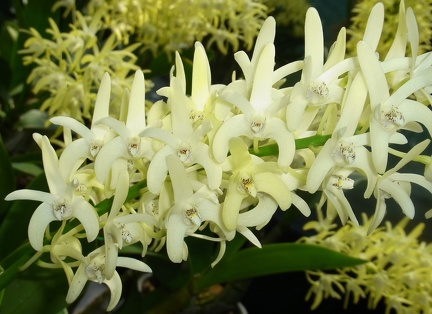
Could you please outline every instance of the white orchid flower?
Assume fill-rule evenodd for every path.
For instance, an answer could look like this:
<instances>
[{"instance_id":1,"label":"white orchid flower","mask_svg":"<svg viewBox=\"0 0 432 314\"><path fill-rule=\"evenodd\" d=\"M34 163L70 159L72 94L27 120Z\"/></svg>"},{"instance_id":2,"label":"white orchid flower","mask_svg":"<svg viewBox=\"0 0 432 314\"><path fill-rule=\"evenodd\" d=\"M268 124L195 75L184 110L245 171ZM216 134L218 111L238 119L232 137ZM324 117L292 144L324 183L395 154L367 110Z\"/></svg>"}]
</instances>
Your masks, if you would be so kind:
<instances>
[{"instance_id":1,"label":"white orchid flower","mask_svg":"<svg viewBox=\"0 0 432 314\"><path fill-rule=\"evenodd\" d=\"M222 176L222 170L220 165L211 158L209 146L204 141L205 135L211 130L212 126L209 121L205 121L195 129L193 129L193 122L189 116L189 111L186 103L187 98L184 94L179 80L173 76L170 87L171 91L167 102L171 105L171 121L172 131L171 133L159 128L148 128L140 134L142 135L156 139L166 144L155 154L150 163L147 174L149 191L155 194L159 194L166 177L168 169L166 157L170 155L177 155L186 166L191 166L197 164L202 166L206 173L209 187L213 190L219 188Z\"/></svg>"},{"instance_id":2,"label":"white orchid flower","mask_svg":"<svg viewBox=\"0 0 432 314\"><path fill-rule=\"evenodd\" d=\"M173 154L166 156L168 170L170 175L174 196L174 204L169 210L165 219L165 225L167 232L167 238L166 242L168 255L171 261L178 263L187 259L187 247L184 241L185 236L193 235L204 222L209 221L217 225L227 238L233 239L234 233L227 230L222 223L221 214L221 207L215 194L209 193L205 186L194 193L190 180L187 176L185 168L180 158Z\"/></svg>"},{"instance_id":3,"label":"white orchid flower","mask_svg":"<svg viewBox=\"0 0 432 314\"><path fill-rule=\"evenodd\" d=\"M45 230L51 221L63 221L77 218L84 227L88 242L94 241L99 231L99 221L98 216L93 206L75 192L77 186L77 182L68 180L70 174L66 174L64 178L59 168L59 162L56 154L47 137L34 132L33 137L42 150L43 163L46 177L50 193L25 189L15 191L6 196L5 200L31 200L43 202L36 209L31 218L29 223L28 232L29 241L32 247L38 251L42 250Z\"/></svg>"},{"instance_id":4,"label":"white orchid flower","mask_svg":"<svg viewBox=\"0 0 432 314\"><path fill-rule=\"evenodd\" d=\"M70 117L64 116L60 116L51 118L50 121L55 124L68 128L80 135L82 138L76 140L65 147L64 152L60 157L60 171L64 174L71 174L78 168L85 159L94 160L101 148L107 141L113 137L113 134L107 126L95 123L101 119L109 116L109 109L111 82L109 74L105 73L102 79L97 95L90 129L78 121Z\"/></svg>"},{"instance_id":5,"label":"white orchid flower","mask_svg":"<svg viewBox=\"0 0 432 314\"><path fill-rule=\"evenodd\" d=\"M418 132L422 129L416 122L423 124L432 136L432 113L430 109L418 101L407 98L420 89L432 85L432 68L428 68L406 82L390 95L389 88L386 78L380 63L371 47L366 42L360 41L357 46L359 63L369 92L370 106L371 110L370 123L370 135L373 161L378 173L384 173L387 165L389 140L391 136L401 129L410 129Z\"/></svg>"},{"instance_id":6,"label":"white orchid flower","mask_svg":"<svg viewBox=\"0 0 432 314\"><path fill-rule=\"evenodd\" d=\"M66 298L66 303L71 303L76 300L82 291L87 281L92 281L101 284L103 283L107 285L111 293L111 297L106 311L112 311L118 303L120 299L122 291L122 281L116 270L111 278L107 278L105 270L105 265L106 259L104 253L106 249L102 246L90 253L85 257L81 257L81 262L71 282ZM142 272L152 272L149 266L137 259L125 257L118 257L116 263L116 267L123 267Z\"/></svg>"},{"instance_id":7,"label":"white orchid flower","mask_svg":"<svg viewBox=\"0 0 432 314\"><path fill-rule=\"evenodd\" d=\"M269 211L263 216L268 217L274 213L278 204L283 211L290 207L291 203L290 192L284 182L278 174L283 173L274 162L265 162L258 157L250 155L246 144L239 138L232 138L229 145L231 154L227 159L227 165L232 174L230 178L222 210L222 217L224 224L228 230L235 230L238 224L239 214L244 199L251 197L265 203L258 205L264 211ZM274 202L264 200L270 197ZM264 223L267 219L265 219L258 224ZM265 204L270 206L261 206ZM241 217L247 217L249 214Z\"/></svg>"},{"instance_id":8,"label":"white orchid flower","mask_svg":"<svg viewBox=\"0 0 432 314\"><path fill-rule=\"evenodd\" d=\"M411 183L414 183L422 187L427 190L432 194L432 183L427 180L424 176L410 173L399 173L398 171L409 162L419 155L429 144L431 140L424 140L412 148L397 164L382 175L378 180L375 190L375 195L377 202L374 216L369 227L368 232L369 233L376 229L383 219L386 212L386 199L393 198L399 205L406 216L411 219L414 217L415 209L413 202L410 197L411 189Z\"/></svg>"}]
</instances>

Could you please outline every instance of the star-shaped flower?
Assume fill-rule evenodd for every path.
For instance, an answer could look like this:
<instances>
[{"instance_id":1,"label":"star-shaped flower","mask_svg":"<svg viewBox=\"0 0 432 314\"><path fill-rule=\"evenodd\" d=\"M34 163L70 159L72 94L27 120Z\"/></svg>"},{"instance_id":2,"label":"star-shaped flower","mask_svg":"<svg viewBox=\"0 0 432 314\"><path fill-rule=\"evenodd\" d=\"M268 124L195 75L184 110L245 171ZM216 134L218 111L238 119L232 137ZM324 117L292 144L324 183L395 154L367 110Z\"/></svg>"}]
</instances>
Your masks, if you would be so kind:
<instances>
[{"instance_id":1,"label":"star-shaped flower","mask_svg":"<svg viewBox=\"0 0 432 314\"><path fill-rule=\"evenodd\" d=\"M74 193L78 182L68 181L69 175L63 176L59 168L59 162L56 153L50 143L48 137L35 133L33 137L42 150L43 163L46 177L50 193L25 189L15 191L6 196L5 200L12 200L25 199L43 202L36 209L30 220L28 230L29 241L33 248L38 251L42 250L45 230L51 221L62 221L76 218L80 221L84 228L89 242L94 240L98 234L99 230L99 218L93 206L82 197Z\"/></svg>"}]
</instances>

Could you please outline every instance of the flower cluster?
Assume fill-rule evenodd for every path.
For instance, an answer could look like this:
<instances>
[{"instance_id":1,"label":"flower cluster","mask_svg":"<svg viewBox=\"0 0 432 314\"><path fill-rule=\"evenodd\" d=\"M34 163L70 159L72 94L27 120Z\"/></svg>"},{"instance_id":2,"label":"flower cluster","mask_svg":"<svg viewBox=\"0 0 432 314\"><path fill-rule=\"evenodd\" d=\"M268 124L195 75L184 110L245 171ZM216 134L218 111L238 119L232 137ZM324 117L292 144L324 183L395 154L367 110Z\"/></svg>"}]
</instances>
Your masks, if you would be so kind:
<instances>
[{"instance_id":1,"label":"flower cluster","mask_svg":"<svg viewBox=\"0 0 432 314\"><path fill-rule=\"evenodd\" d=\"M100 41L101 31L101 14L95 14L91 20L76 12L76 19L70 26L70 32L61 32L55 22L51 19L49 20L50 28L46 31L53 38L49 39L44 38L36 29L30 28L29 32L30 36L26 41L20 53L24 55L23 60L24 64L34 64L35 66L28 77L27 82L33 86L33 93L37 95L47 93L48 97L41 105L40 110L47 111L49 116L66 115L83 122L90 119L97 91L104 73L115 74L112 86L112 114L119 113L119 105L124 89L130 86L132 79L131 74L139 68L135 64L137 57L133 52L140 44L134 44L124 48L119 40L113 35L103 42Z\"/></svg>"},{"instance_id":2,"label":"flower cluster","mask_svg":"<svg viewBox=\"0 0 432 314\"><path fill-rule=\"evenodd\" d=\"M379 302L385 303L387 314L393 310L396 313L429 313L432 306L432 280L430 270L432 266L432 245L418 240L424 228L424 224L419 224L408 233L404 230L409 221L406 217L393 227L390 221L367 236L369 220L365 214L361 227L355 227L351 222L338 229L331 219L324 219L319 212L319 220L306 223L304 229L312 229L318 233L312 236L301 238L301 242L320 245L348 255L368 260L370 262L354 267L348 267L332 273L326 273L322 271L307 271L307 278L311 286L306 298L313 298L312 309L316 308L325 299L330 297L340 299L345 295L344 305L346 308L351 298L356 305L361 299L368 299L368 308L372 309L376 308Z\"/></svg>"},{"instance_id":3,"label":"flower cluster","mask_svg":"<svg viewBox=\"0 0 432 314\"><path fill-rule=\"evenodd\" d=\"M430 40L432 36L432 31L431 27L432 19L431 11L430 7L432 4L431 0L405 0L403 3L398 0L384 0L385 12L385 25L381 37L382 39L377 49L381 56L385 56L389 52L392 41L395 35L396 27L398 33L407 32L403 25L398 26L400 12L403 12L404 8L398 12L397 7L405 4L413 9L419 25L419 46L420 52L430 51L432 48ZM347 33L351 36L347 44L347 50L355 54L357 42L361 39L362 34L365 30L368 13L373 6L380 1L377 0L363 0L356 1L352 11L351 23Z\"/></svg>"},{"instance_id":4,"label":"flower cluster","mask_svg":"<svg viewBox=\"0 0 432 314\"><path fill-rule=\"evenodd\" d=\"M54 117L49 121L65 129L65 148L58 158L47 137L35 133L34 138L42 150L43 161L50 192L19 190L8 195L7 200L30 199L42 202L33 215L28 229L30 243L39 254L49 251L52 263L65 270L70 282L67 302L75 300L87 280L108 284L112 293L110 310L118 303L121 284L115 267L126 267L142 271L151 271L142 261L119 256L123 248L139 242L143 257L149 248L157 251L165 247L170 261L179 263L189 258L186 237L191 236L220 243L220 250L212 266L223 257L226 245L238 232L258 247L262 244L251 230L265 227L279 208L283 211L298 209L305 217L310 214L310 207L296 192L300 190L322 194L318 207L326 205L328 213L337 213L344 224L349 218L354 225L359 225L356 216L344 194L345 189L359 188L356 183L366 180L365 199L373 195L377 199L376 213L367 230L371 232L380 224L386 211L386 200L393 197L410 219L414 216L414 206L410 198L411 182L420 185L432 193L432 184L420 175L397 172L416 157L428 146L429 139L417 144L407 153L396 151L391 144L407 144L407 139L401 130L421 132L421 123L432 134L432 113L428 107L432 82L432 53L418 55L418 32L413 10L402 7L400 23L409 30L394 39L393 57L382 62L375 53L384 20L384 6L378 3L372 10L364 36L357 46L357 57L345 58L345 29L341 30L325 62L322 25L317 11L312 8L307 11L305 26L305 59L275 68L275 19L267 18L258 35L251 58L242 50L233 55L241 70L242 76L232 75L232 82L226 85L212 83L211 70L204 47L199 41L195 45L191 83L187 81L181 57L177 52L169 85L157 91L163 98L146 109L144 73L137 69L130 92L125 90L121 99L110 100L113 75L104 74L96 99L90 128L69 116ZM104 244L88 254L83 251L80 238L94 241L98 234L103 234ZM284 86L285 78L301 70L301 79L292 86ZM400 156L400 161L391 169L387 162L389 153ZM52 221L61 221L61 227L53 235L48 231ZM140 189L137 198L128 197L130 187ZM118 115L110 114L113 100L120 109ZM412 56L406 56L406 43L411 47ZM111 198L110 209L104 207ZM191 84L190 96L185 92ZM70 140L70 130L76 135Z\"/></svg>"},{"instance_id":5,"label":"flower cluster","mask_svg":"<svg viewBox=\"0 0 432 314\"><path fill-rule=\"evenodd\" d=\"M165 0L132 0L108 1L90 0L83 11L88 15L101 14L102 28L109 29L115 34L117 39L127 44L133 35L133 40L142 44L141 49L150 51L155 54L162 51L168 53L186 49L193 46L195 41L208 37L208 46L215 44L222 53L226 54L230 46L236 51L242 42L250 49L262 23L267 15L267 7L262 0L254 0L194 1L182 0L173 2ZM53 8L66 7L66 12L72 11L75 6L75 1L59 0Z\"/></svg>"}]
</instances>

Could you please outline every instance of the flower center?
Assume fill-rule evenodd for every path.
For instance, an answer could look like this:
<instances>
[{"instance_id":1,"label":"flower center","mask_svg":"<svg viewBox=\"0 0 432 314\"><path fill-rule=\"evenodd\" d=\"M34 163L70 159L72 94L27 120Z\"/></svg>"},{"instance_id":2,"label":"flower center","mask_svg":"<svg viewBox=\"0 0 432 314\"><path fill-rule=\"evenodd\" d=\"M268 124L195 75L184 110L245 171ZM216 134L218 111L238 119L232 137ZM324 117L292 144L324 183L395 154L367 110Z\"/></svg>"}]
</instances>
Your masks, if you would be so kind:
<instances>
[{"instance_id":1,"label":"flower center","mask_svg":"<svg viewBox=\"0 0 432 314\"><path fill-rule=\"evenodd\" d=\"M197 226L200 226L202 222L202 219L197 211L194 207L185 210L185 217L193 224Z\"/></svg>"},{"instance_id":2,"label":"flower center","mask_svg":"<svg viewBox=\"0 0 432 314\"><path fill-rule=\"evenodd\" d=\"M182 143L178 149L177 151L177 155L183 163L190 161L191 155L191 148L189 144L187 143Z\"/></svg>"},{"instance_id":3,"label":"flower center","mask_svg":"<svg viewBox=\"0 0 432 314\"><path fill-rule=\"evenodd\" d=\"M265 126L265 117L261 116L255 116L253 119L253 120L250 125L251 125L251 129L256 133L260 132Z\"/></svg>"},{"instance_id":4,"label":"flower center","mask_svg":"<svg viewBox=\"0 0 432 314\"><path fill-rule=\"evenodd\" d=\"M380 119L382 125L385 129L392 130L397 129L405 124L405 120L402 114L396 107L392 106L389 110L381 110L381 114Z\"/></svg>"},{"instance_id":5,"label":"flower center","mask_svg":"<svg viewBox=\"0 0 432 314\"><path fill-rule=\"evenodd\" d=\"M72 215L72 210L69 205L70 204L67 204L66 200L62 199L62 200L55 201L53 205L53 213L55 217L59 220L65 220L71 217Z\"/></svg>"},{"instance_id":6,"label":"flower center","mask_svg":"<svg viewBox=\"0 0 432 314\"><path fill-rule=\"evenodd\" d=\"M99 139L95 139L97 140L93 140L90 145L90 154L93 156L91 157L96 157L96 156L100 150L103 144L103 141Z\"/></svg>"},{"instance_id":7,"label":"flower center","mask_svg":"<svg viewBox=\"0 0 432 314\"><path fill-rule=\"evenodd\" d=\"M104 282L105 278L105 270L104 257L102 256L98 256L88 264L85 270L86 275L90 281L91 280L100 283L100 284Z\"/></svg>"},{"instance_id":8,"label":"flower center","mask_svg":"<svg viewBox=\"0 0 432 314\"><path fill-rule=\"evenodd\" d=\"M141 141L141 138L137 136L133 136L129 141L128 146L128 150L129 154L133 157L135 157L139 154Z\"/></svg>"},{"instance_id":9,"label":"flower center","mask_svg":"<svg viewBox=\"0 0 432 314\"><path fill-rule=\"evenodd\" d=\"M132 242L132 235L130 231L125 227L125 224L121 224L120 227L121 234L122 238L123 241L129 244Z\"/></svg>"},{"instance_id":10,"label":"flower center","mask_svg":"<svg viewBox=\"0 0 432 314\"><path fill-rule=\"evenodd\" d=\"M241 174L240 180L239 191L245 192L252 196L252 197L256 197L257 192L256 188L254 184L253 178L249 175L247 174L243 174L242 176Z\"/></svg>"},{"instance_id":11,"label":"flower center","mask_svg":"<svg viewBox=\"0 0 432 314\"><path fill-rule=\"evenodd\" d=\"M332 156L336 163L342 164L343 163L350 164L354 162L356 157L355 151L354 149L354 145L351 141L351 143L338 142L335 148L332 153Z\"/></svg>"},{"instance_id":12,"label":"flower center","mask_svg":"<svg viewBox=\"0 0 432 314\"><path fill-rule=\"evenodd\" d=\"M353 189L354 185L354 180L351 179L347 177L340 175L332 175L330 178L330 184L340 190L341 189Z\"/></svg>"},{"instance_id":13,"label":"flower center","mask_svg":"<svg viewBox=\"0 0 432 314\"><path fill-rule=\"evenodd\" d=\"M329 90L325 82L314 82L313 84L312 82L306 92L306 98L313 104L317 104L323 100L328 97L329 91Z\"/></svg>"}]
</instances>

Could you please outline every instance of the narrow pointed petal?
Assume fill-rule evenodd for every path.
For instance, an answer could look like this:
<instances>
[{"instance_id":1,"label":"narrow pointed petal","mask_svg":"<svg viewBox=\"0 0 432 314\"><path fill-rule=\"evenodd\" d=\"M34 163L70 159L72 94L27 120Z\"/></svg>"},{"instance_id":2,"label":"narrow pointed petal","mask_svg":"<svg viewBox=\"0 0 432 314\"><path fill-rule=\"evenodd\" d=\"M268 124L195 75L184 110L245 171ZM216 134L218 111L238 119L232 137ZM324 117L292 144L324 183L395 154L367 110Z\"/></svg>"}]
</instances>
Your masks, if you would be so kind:
<instances>
[{"instance_id":1,"label":"narrow pointed petal","mask_svg":"<svg viewBox=\"0 0 432 314\"><path fill-rule=\"evenodd\" d=\"M94 122L98 121L103 118L109 116L109 109L111 89L111 82L109 74L106 71L102 79L97 95L93 113L92 124L91 128L93 129Z\"/></svg>"},{"instance_id":2,"label":"narrow pointed petal","mask_svg":"<svg viewBox=\"0 0 432 314\"><path fill-rule=\"evenodd\" d=\"M106 253L105 260L105 276L108 280L112 278L113 277L116 270L118 255L118 244L111 241L106 239L110 239L108 238L112 236L112 234L108 234L108 231L105 227L104 229L105 247L105 255Z\"/></svg>"},{"instance_id":3,"label":"narrow pointed petal","mask_svg":"<svg viewBox=\"0 0 432 314\"><path fill-rule=\"evenodd\" d=\"M141 261L137 259L128 257L118 257L117 266L119 267L123 267L134 270L142 272L147 272L151 273L153 271L152 270L148 265Z\"/></svg>"},{"instance_id":4,"label":"narrow pointed petal","mask_svg":"<svg viewBox=\"0 0 432 314\"><path fill-rule=\"evenodd\" d=\"M410 197L402 187L398 184L389 180L383 180L380 184L380 188L384 191L391 195L394 200L398 203L401 208L403 212L408 218L413 219L415 212L415 208L413 203Z\"/></svg>"},{"instance_id":5,"label":"narrow pointed petal","mask_svg":"<svg viewBox=\"0 0 432 314\"><path fill-rule=\"evenodd\" d=\"M116 160L120 158L128 158L127 151L124 141L119 137L118 137L111 140L102 147L96 158L94 166L95 171L98 181L104 183L108 177L113 163Z\"/></svg>"},{"instance_id":6,"label":"narrow pointed petal","mask_svg":"<svg viewBox=\"0 0 432 314\"><path fill-rule=\"evenodd\" d=\"M92 157L90 153L90 146L88 142L84 138L80 138L67 145L61 155L59 159L59 170L63 178L67 181L71 180L71 178L86 159L91 159Z\"/></svg>"},{"instance_id":7,"label":"narrow pointed petal","mask_svg":"<svg viewBox=\"0 0 432 314\"><path fill-rule=\"evenodd\" d=\"M132 134L136 135L140 133L146 127L145 112L145 84L144 75L141 70L137 70L135 74L131 90L129 101L128 112L126 122L126 127L130 130Z\"/></svg>"},{"instance_id":8,"label":"narrow pointed petal","mask_svg":"<svg viewBox=\"0 0 432 314\"><path fill-rule=\"evenodd\" d=\"M251 127L244 114L240 114L232 117L224 122L221 126L217 131L213 140L212 147L212 152L214 157L218 162L222 163L225 159L227 155L229 147L229 139L243 135L250 135L251 131Z\"/></svg>"},{"instance_id":9,"label":"narrow pointed petal","mask_svg":"<svg viewBox=\"0 0 432 314\"><path fill-rule=\"evenodd\" d=\"M258 191L259 192L265 193L269 195L274 198L282 210L288 209L291 205L291 201L290 192L285 184L281 178L274 174L269 172L260 173L254 174L253 178Z\"/></svg>"},{"instance_id":10,"label":"narrow pointed petal","mask_svg":"<svg viewBox=\"0 0 432 314\"><path fill-rule=\"evenodd\" d=\"M73 213L76 218L80 221L84 228L87 236L87 241L91 242L96 239L99 231L99 217L96 212L92 205L88 203L88 202L81 198L77 197L71 205L73 209Z\"/></svg>"},{"instance_id":11,"label":"narrow pointed petal","mask_svg":"<svg viewBox=\"0 0 432 314\"><path fill-rule=\"evenodd\" d=\"M254 73L253 84L250 98L250 102L255 111L255 112L264 113L266 108L271 104L272 75L274 66L275 48L273 43L268 43L264 48L260 57L256 68L256 72Z\"/></svg>"},{"instance_id":12,"label":"narrow pointed petal","mask_svg":"<svg viewBox=\"0 0 432 314\"><path fill-rule=\"evenodd\" d=\"M372 9L369 16L364 34L363 41L367 43L372 49L374 51L375 51L379 43L380 38L382 31L384 23L384 7L383 3L379 2Z\"/></svg>"},{"instance_id":13,"label":"narrow pointed petal","mask_svg":"<svg viewBox=\"0 0 432 314\"><path fill-rule=\"evenodd\" d=\"M327 59L322 70L325 71L335 65L344 60L345 56L346 48L346 31L345 27L342 27L338 34L337 40L336 41L331 48Z\"/></svg>"},{"instance_id":14,"label":"narrow pointed petal","mask_svg":"<svg viewBox=\"0 0 432 314\"><path fill-rule=\"evenodd\" d=\"M392 175L410 162L416 157L422 153L426 148L429 144L431 140L428 139L421 142L414 146L411 150L407 152L401 160L391 169L386 172L383 176L383 178L387 178L391 175Z\"/></svg>"},{"instance_id":15,"label":"narrow pointed petal","mask_svg":"<svg viewBox=\"0 0 432 314\"><path fill-rule=\"evenodd\" d=\"M233 162L234 168L237 170L248 167L252 162L252 158L250 154L249 153L247 145L244 142L241 138L237 137L233 137L229 142L229 146Z\"/></svg>"},{"instance_id":16,"label":"narrow pointed petal","mask_svg":"<svg viewBox=\"0 0 432 314\"><path fill-rule=\"evenodd\" d=\"M413 77L397 89L384 104L387 105L396 105L396 106L405 100L415 92L420 90L428 86L432 85L432 68L429 68L419 73Z\"/></svg>"},{"instance_id":17,"label":"narrow pointed petal","mask_svg":"<svg viewBox=\"0 0 432 314\"><path fill-rule=\"evenodd\" d=\"M195 49L193 63L192 83L191 96L192 101L196 104L198 109L202 111L207 100L209 96L209 92L211 83L211 77L210 68L207 56L204 48L202 44L196 41L195 45Z\"/></svg>"},{"instance_id":18,"label":"narrow pointed petal","mask_svg":"<svg viewBox=\"0 0 432 314\"><path fill-rule=\"evenodd\" d=\"M276 211L278 207L277 202L272 198L267 195L259 196L259 201L257 205L253 208L243 213L240 213L238 217L238 225L249 227L254 227L268 222Z\"/></svg>"},{"instance_id":19,"label":"narrow pointed petal","mask_svg":"<svg viewBox=\"0 0 432 314\"><path fill-rule=\"evenodd\" d=\"M177 203L190 198L193 194L193 190L190 182L188 178L183 164L179 158L172 154L166 157L166 162L168 170L171 180L173 188L175 202Z\"/></svg>"},{"instance_id":20,"label":"narrow pointed petal","mask_svg":"<svg viewBox=\"0 0 432 314\"><path fill-rule=\"evenodd\" d=\"M204 167L207 177L209 188L213 190L217 189L220 185L222 180L222 169L221 164L215 162L210 156L210 148L206 144L199 142L193 149L194 159L196 162Z\"/></svg>"},{"instance_id":21,"label":"narrow pointed petal","mask_svg":"<svg viewBox=\"0 0 432 314\"><path fill-rule=\"evenodd\" d=\"M399 7L398 26L395 35L394 40L384 60L389 60L405 56L406 49L407 35L408 32L406 22L405 6L404 1L400 1Z\"/></svg>"},{"instance_id":22,"label":"narrow pointed petal","mask_svg":"<svg viewBox=\"0 0 432 314\"><path fill-rule=\"evenodd\" d=\"M252 74L251 71L251 62L246 52L242 51L239 51L234 54L234 58L240 67L243 73L243 76L248 79L249 78L250 78Z\"/></svg>"},{"instance_id":23,"label":"narrow pointed petal","mask_svg":"<svg viewBox=\"0 0 432 314\"><path fill-rule=\"evenodd\" d=\"M83 263L78 267L78 268L70 284L68 292L66 297L66 301L67 303L71 303L75 301L79 296L88 280L85 270L87 265Z\"/></svg>"},{"instance_id":24,"label":"narrow pointed petal","mask_svg":"<svg viewBox=\"0 0 432 314\"><path fill-rule=\"evenodd\" d=\"M228 90L227 92L222 92L221 94L221 98L226 101L238 108L240 111L248 117L252 117L255 112L255 110L252 105L247 98L243 95L235 91Z\"/></svg>"},{"instance_id":25,"label":"narrow pointed petal","mask_svg":"<svg viewBox=\"0 0 432 314\"><path fill-rule=\"evenodd\" d=\"M193 133L192 124L190 118L190 114L187 105L186 101L186 97L182 90L180 83L174 76L171 80L170 85L172 92L171 96L168 100L171 105L171 111L172 127L173 133L176 137L180 138L185 139Z\"/></svg>"},{"instance_id":26,"label":"narrow pointed petal","mask_svg":"<svg viewBox=\"0 0 432 314\"><path fill-rule=\"evenodd\" d=\"M269 43L273 43L274 41L275 36L276 32L276 23L275 19L271 16L269 16L265 21L263 24L257 37L253 53L251 60L251 64L254 65L257 63L257 59L260 58L261 53L264 48L264 46L268 44Z\"/></svg>"},{"instance_id":27,"label":"narrow pointed petal","mask_svg":"<svg viewBox=\"0 0 432 314\"><path fill-rule=\"evenodd\" d=\"M273 117L266 122L265 137L275 140L278 145L279 152L278 159L278 165L282 168L286 168L290 166L293 160L295 153L295 144L294 135L287 128L284 122L277 118Z\"/></svg>"},{"instance_id":28,"label":"narrow pointed petal","mask_svg":"<svg viewBox=\"0 0 432 314\"><path fill-rule=\"evenodd\" d=\"M222 212L222 220L226 228L230 231L235 230L237 226L237 221L242 200L248 195L238 192L238 188L235 177L230 183L228 187L227 193L225 198L225 202L223 203Z\"/></svg>"},{"instance_id":29,"label":"narrow pointed petal","mask_svg":"<svg viewBox=\"0 0 432 314\"><path fill-rule=\"evenodd\" d=\"M51 205L46 203L42 203L37 207L30 220L28 228L28 235L29 241L32 247L37 251L41 251L43 246L44 234L47 227L50 222L57 220L53 213L53 209Z\"/></svg>"},{"instance_id":30,"label":"narrow pointed petal","mask_svg":"<svg viewBox=\"0 0 432 314\"><path fill-rule=\"evenodd\" d=\"M324 145L314 162L309 170L307 177L306 186L307 190L311 193L315 193L319 188L330 170L335 164L334 159L333 161L332 153L334 149L336 144L333 139L329 139Z\"/></svg>"},{"instance_id":31,"label":"narrow pointed petal","mask_svg":"<svg viewBox=\"0 0 432 314\"><path fill-rule=\"evenodd\" d=\"M165 146L157 152L151 161L148 168L147 177L148 182L147 183L148 188L151 193L158 195L161 193L162 186L166 178L168 170L166 157L175 154L174 150L169 146Z\"/></svg>"},{"instance_id":32,"label":"narrow pointed petal","mask_svg":"<svg viewBox=\"0 0 432 314\"><path fill-rule=\"evenodd\" d=\"M6 201L19 200L30 200L48 203L52 203L54 199L54 196L50 193L39 191L27 189L20 189L22 190L17 190L12 192L8 194L5 198Z\"/></svg>"},{"instance_id":33,"label":"narrow pointed petal","mask_svg":"<svg viewBox=\"0 0 432 314\"><path fill-rule=\"evenodd\" d=\"M81 136L88 142L90 142L93 138L93 134L91 130L89 129L84 125L78 121L70 117L64 116L58 116L50 119L50 120L53 124L60 125L62 126L70 129Z\"/></svg>"},{"instance_id":34,"label":"narrow pointed petal","mask_svg":"<svg viewBox=\"0 0 432 314\"><path fill-rule=\"evenodd\" d=\"M112 311L116 306L120 300L122 292L122 282L120 277L118 273L114 271L114 274L112 278L108 280L103 281L108 287L111 293L110 301L107 308L107 311Z\"/></svg>"},{"instance_id":35,"label":"narrow pointed petal","mask_svg":"<svg viewBox=\"0 0 432 314\"><path fill-rule=\"evenodd\" d=\"M324 43L322 25L320 17L317 10L311 6L307 11L306 15L305 26L305 57L311 56L311 70L312 68L311 76L314 80L322 71L323 66L324 62Z\"/></svg>"},{"instance_id":36,"label":"narrow pointed petal","mask_svg":"<svg viewBox=\"0 0 432 314\"><path fill-rule=\"evenodd\" d=\"M291 192L291 196L292 202L293 205L298 208L298 209L305 217L309 217L311 213L311 210L309 206L305 200L293 192Z\"/></svg>"},{"instance_id":37,"label":"narrow pointed petal","mask_svg":"<svg viewBox=\"0 0 432 314\"><path fill-rule=\"evenodd\" d=\"M368 87L369 95L372 111L375 110L375 107L386 100L390 97L389 92L389 87L384 73L381 67L380 63L371 47L364 41L360 41L357 45L357 50L360 67L364 77L367 87Z\"/></svg>"},{"instance_id":38,"label":"narrow pointed petal","mask_svg":"<svg viewBox=\"0 0 432 314\"><path fill-rule=\"evenodd\" d=\"M175 76L179 81L182 87L183 92L186 93L186 80L184 68L182 60L180 55L176 50L175 55L175 72L176 72ZM169 96L167 95L163 95L167 97Z\"/></svg>"},{"instance_id":39,"label":"narrow pointed petal","mask_svg":"<svg viewBox=\"0 0 432 314\"><path fill-rule=\"evenodd\" d=\"M262 247L261 244L258 239L247 227L239 225L236 230L240 233L248 240L253 244L258 247L260 248Z\"/></svg>"},{"instance_id":40,"label":"narrow pointed petal","mask_svg":"<svg viewBox=\"0 0 432 314\"><path fill-rule=\"evenodd\" d=\"M377 172L381 174L385 172L387 166L388 156L388 146L389 140L391 133L383 129L380 122L373 117L371 117L370 121L371 145L373 161Z\"/></svg>"},{"instance_id":41,"label":"narrow pointed petal","mask_svg":"<svg viewBox=\"0 0 432 314\"><path fill-rule=\"evenodd\" d=\"M186 231L189 227L185 224L184 219L181 215L175 214L170 215L166 223L167 235L166 245L167 249L168 256L171 261L175 263L179 263L183 261L183 247L184 239Z\"/></svg>"},{"instance_id":42,"label":"narrow pointed petal","mask_svg":"<svg viewBox=\"0 0 432 314\"><path fill-rule=\"evenodd\" d=\"M408 36L408 40L410 44L411 48L412 63L411 68L411 73L413 73L415 66L416 60L417 54L418 56L419 44L419 32L417 22L413 11L411 7L409 7L406 12L406 21Z\"/></svg>"},{"instance_id":43,"label":"narrow pointed petal","mask_svg":"<svg viewBox=\"0 0 432 314\"><path fill-rule=\"evenodd\" d=\"M386 213L386 205L385 200L383 196L381 196L382 191L381 193L378 189L377 201L373 218L370 224L368 229L367 234L371 234L379 225L382 221Z\"/></svg>"}]
</instances>

